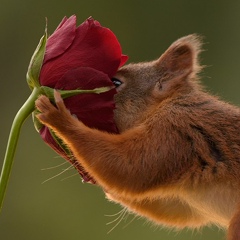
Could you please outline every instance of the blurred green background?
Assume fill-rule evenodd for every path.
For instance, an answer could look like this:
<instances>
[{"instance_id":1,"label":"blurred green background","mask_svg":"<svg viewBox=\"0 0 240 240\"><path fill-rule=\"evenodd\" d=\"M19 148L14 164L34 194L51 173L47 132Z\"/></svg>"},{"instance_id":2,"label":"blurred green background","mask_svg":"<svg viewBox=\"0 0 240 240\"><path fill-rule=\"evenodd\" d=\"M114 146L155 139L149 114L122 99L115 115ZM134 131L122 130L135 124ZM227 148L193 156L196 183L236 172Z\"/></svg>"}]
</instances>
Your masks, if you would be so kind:
<instances>
[{"instance_id":1,"label":"blurred green background","mask_svg":"<svg viewBox=\"0 0 240 240\"><path fill-rule=\"evenodd\" d=\"M150 1L142 0L135 1L127 0L118 1L108 0L73 0L63 1L43 0L39 1L27 0L0 0L0 28L1 32L0 43L0 104L2 112L1 116L0 161L1 165L4 154L11 123L17 111L30 93L25 80L25 76L30 58L44 30L46 16L48 18L49 34L53 31L64 16L77 15L79 24L91 15L105 26L113 30L121 43L124 53L130 56L129 62L135 62L155 59L175 40L180 37L192 33L199 33L205 37L204 51L201 56L203 64L208 66L202 75L203 82L212 93L220 95L224 99L235 104L240 105L240 62L239 58L240 50L240 0L223 1L218 0L154 0ZM104 216L119 213L121 207L107 201L102 191L97 187L81 183L81 179L77 176L70 177L76 172L71 170L43 184L42 182L61 172L68 164L49 170L42 171L41 169L52 167L64 162L41 140L34 128L30 118L23 126L3 210L0 217L0 239L9 240L17 239L22 240L90 240L95 239L118 240L122 239L127 240L133 239L170 240L174 239L183 240L193 239L198 240L202 239L207 240L224 239L225 232L216 228L204 228L199 231L186 230L178 232L155 226L144 219L135 218L131 215L120 223L110 234L106 233L118 223L106 224L114 220L117 216Z\"/></svg>"}]
</instances>

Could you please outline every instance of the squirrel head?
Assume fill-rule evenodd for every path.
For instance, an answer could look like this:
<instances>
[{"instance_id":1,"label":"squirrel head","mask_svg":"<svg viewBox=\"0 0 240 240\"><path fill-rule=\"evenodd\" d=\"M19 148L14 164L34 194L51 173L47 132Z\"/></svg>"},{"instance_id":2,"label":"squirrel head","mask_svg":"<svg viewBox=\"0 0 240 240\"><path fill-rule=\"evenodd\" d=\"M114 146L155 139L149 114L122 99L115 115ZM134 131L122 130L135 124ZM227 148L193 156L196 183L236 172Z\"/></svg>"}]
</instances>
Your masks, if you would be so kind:
<instances>
[{"instance_id":1,"label":"squirrel head","mask_svg":"<svg viewBox=\"0 0 240 240\"><path fill-rule=\"evenodd\" d=\"M198 59L199 54L201 51L201 41L198 35L193 34L182 38L176 41L155 61L132 64L132 63L120 68L119 70L112 80L116 87L118 93L115 96L116 109L115 112L115 120L120 132L124 131L142 122L146 117L146 112L152 111L157 106L160 104L164 104L164 100L174 98L184 94L188 94L198 87L197 80L198 79L197 75L201 69Z\"/></svg>"}]
</instances>

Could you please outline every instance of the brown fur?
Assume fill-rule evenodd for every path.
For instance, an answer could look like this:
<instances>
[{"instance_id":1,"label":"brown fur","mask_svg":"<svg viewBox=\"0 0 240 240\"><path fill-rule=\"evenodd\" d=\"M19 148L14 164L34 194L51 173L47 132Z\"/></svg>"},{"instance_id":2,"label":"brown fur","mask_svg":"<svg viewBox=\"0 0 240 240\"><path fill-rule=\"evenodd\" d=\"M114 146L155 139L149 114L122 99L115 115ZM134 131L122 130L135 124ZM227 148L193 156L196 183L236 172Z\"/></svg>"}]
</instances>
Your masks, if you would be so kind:
<instances>
[{"instance_id":1,"label":"brown fur","mask_svg":"<svg viewBox=\"0 0 240 240\"><path fill-rule=\"evenodd\" d=\"M197 227L211 223L228 228L228 240L240 240L240 109L222 101L204 91L199 84L197 75L201 68L198 62L198 55L201 49L201 43L198 37L192 34L175 42L169 48L158 60L146 63L130 64L120 69L116 76L123 83L118 89L115 100L116 104L115 120L121 134L112 134L89 128L72 116L65 107L59 94L55 93L56 109L45 96L41 96L35 104L41 113L38 117L41 122L54 130L58 136L62 138L70 148L79 162L104 190L109 198L127 207L132 211L148 218L158 223L179 228L188 227Z\"/></svg>"}]
</instances>

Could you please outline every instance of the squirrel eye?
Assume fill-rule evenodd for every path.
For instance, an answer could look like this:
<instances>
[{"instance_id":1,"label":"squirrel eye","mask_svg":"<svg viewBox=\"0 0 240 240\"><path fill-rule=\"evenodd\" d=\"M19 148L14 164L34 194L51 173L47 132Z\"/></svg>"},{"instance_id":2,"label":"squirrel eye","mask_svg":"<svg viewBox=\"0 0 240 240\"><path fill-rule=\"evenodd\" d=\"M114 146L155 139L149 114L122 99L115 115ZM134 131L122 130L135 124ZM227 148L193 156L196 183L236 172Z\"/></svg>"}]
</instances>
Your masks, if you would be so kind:
<instances>
[{"instance_id":1,"label":"squirrel eye","mask_svg":"<svg viewBox=\"0 0 240 240\"><path fill-rule=\"evenodd\" d=\"M117 87L118 87L122 84L122 80L121 82L120 80L116 78L112 78L111 80L117 89Z\"/></svg>"}]
</instances>

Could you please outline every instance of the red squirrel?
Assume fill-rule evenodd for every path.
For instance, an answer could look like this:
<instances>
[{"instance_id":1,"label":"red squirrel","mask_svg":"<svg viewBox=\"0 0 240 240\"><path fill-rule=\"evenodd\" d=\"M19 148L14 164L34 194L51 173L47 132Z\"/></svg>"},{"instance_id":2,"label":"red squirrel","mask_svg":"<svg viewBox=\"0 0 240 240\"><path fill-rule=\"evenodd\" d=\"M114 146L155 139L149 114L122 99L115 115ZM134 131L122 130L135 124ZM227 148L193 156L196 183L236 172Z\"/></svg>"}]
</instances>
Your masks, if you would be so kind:
<instances>
[{"instance_id":1,"label":"red squirrel","mask_svg":"<svg viewBox=\"0 0 240 240\"><path fill-rule=\"evenodd\" d=\"M190 227L195 228L209 224L214 224L228 229L227 240L240 240L240 109L220 100L203 89L199 81L198 73L202 70L198 58L201 48L201 39L196 35L189 35L176 41L155 61L127 65L119 69L116 75L112 80L116 86L117 92L115 96L115 121L120 133L112 134L87 127L67 110L59 93L55 92L55 107L46 96L40 96L36 103L36 107L41 113L37 116L40 121L54 131L70 148L77 160L105 191L108 198L128 208L130 211L145 217L157 223L178 228Z\"/></svg>"}]
</instances>

